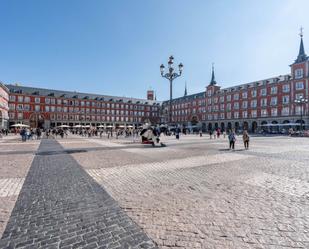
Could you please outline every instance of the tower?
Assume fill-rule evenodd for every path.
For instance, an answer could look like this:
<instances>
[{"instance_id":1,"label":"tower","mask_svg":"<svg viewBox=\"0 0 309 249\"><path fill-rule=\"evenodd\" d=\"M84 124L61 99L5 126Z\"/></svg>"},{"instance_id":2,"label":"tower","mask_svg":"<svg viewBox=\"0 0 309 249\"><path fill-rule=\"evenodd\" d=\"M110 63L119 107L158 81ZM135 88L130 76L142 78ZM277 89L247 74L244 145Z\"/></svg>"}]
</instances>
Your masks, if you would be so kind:
<instances>
[{"instance_id":1,"label":"tower","mask_svg":"<svg viewBox=\"0 0 309 249\"><path fill-rule=\"evenodd\" d=\"M152 90L148 90L147 93L147 100L154 100L154 91Z\"/></svg>"},{"instance_id":2,"label":"tower","mask_svg":"<svg viewBox=\"0 0 309 249\"><path fill-rule=\"evenodd\" d=\"M301 26L300 30L300 34L299 34L301 39L300 42L299 53L296 60L295 59L295 63L300 63L306 61L308 58L306 54L305 53L303 42L303 29Z\"/></svg>"},{"instance_id":3,"label":"tower","mask_svg":"<svg viewBox=\"0 0 309 249\"><path fill-rule=\"evenodd\" d=\"M210 85L216 85L217 83L215 80L214 67L214 63L212 63L212 75L210 83Z\"/></svg>"},{"instance_id":4,"label":"tower","mask_svg":"<svg viewBox=\"0 0 309 249\"><path fill-rule=\"evenodd\" d=\"M185 85L184 96L187 96L187 83L185 81Z\"/></svg>"},{"instance_id":5,"label":"tower","mask_svg":"<svg viewBox=\"0 0 309 249\"><path fill-rule=\"evenodd\" d=\"M304 77L307 77L309 72L308 73L309 62L308 57L305 52L303 38L303 29L301 26L299 35L300 37L300 43L298 55L296 59L292 65L290 65L291 67L291 74L294 79L300 79Z\"/></svg>"}]
</instances>

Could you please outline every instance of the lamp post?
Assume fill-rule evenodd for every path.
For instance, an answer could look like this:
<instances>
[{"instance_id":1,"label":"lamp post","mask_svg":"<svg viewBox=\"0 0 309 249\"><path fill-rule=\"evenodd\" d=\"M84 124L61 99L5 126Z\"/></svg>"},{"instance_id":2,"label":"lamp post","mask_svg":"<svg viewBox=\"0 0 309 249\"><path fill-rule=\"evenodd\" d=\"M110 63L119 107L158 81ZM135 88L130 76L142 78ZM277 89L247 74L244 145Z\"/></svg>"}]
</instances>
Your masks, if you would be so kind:
<instances>
[{"instance_id":1,"label":"lamp post","mask_svg":"<svg viewBox=\"0 0 309 249\"><path fill-rule=\"evenodd\" d=\"M294 103L298 105L300 105L300 123L301 121L300 127L300 131L304 130L303 129L303 119L302 121L303 115L303 105L307 103L308 103L308 99L304 98L301 95L301 97L295 100Z\"/></svg>"},{"instance_id":2,"label":"lamp post","mask_svg":"<svg viewBox=\"0 0 309 249\"><path fill-rule=\"evenodd\" d=\"M183 69L183 64L181 63L178 65L179 73L176 73L174 68L173 65L174 61L173 63L174 57L172 56L169 57L168 66L168 71L169 72L165 73L165 67L162 63L160 67L161 76L164 78L168 79L170 83L170 91L169 110L169 122L172 123L172 86L173 80L181 76Z\"/></svg>"}]
</instances>

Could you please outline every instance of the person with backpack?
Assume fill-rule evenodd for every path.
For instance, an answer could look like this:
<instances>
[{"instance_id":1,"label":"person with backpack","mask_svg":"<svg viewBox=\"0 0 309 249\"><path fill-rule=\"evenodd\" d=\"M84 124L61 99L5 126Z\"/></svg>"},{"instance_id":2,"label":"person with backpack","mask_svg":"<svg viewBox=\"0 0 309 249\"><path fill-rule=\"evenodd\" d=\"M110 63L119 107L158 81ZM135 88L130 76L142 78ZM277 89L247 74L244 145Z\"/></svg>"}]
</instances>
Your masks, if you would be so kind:
<instances>
[{"instance_id":1,"label":"person with backpack","mask_svg":"<svg viewBox=\"0 0 309 249\"><path fill-rule=\"evenodd\" d=\"M236 136L234 130L232 130L229 135L228 137L229 141L229 147L230 151L232 148L234 152L235 148Z\"/></svg>"},{"instance_id":2,"label":"person with backpack","mask_svg":"<svg viewBox=\"0 0 309 249\"><path fill-rule=\"evenodd\" d=\"M250 138L248 132L245 130L244 129L243 136L243 140L245 149L248 150L249 148L249 142Z\"/></svg>"}]
</instances>

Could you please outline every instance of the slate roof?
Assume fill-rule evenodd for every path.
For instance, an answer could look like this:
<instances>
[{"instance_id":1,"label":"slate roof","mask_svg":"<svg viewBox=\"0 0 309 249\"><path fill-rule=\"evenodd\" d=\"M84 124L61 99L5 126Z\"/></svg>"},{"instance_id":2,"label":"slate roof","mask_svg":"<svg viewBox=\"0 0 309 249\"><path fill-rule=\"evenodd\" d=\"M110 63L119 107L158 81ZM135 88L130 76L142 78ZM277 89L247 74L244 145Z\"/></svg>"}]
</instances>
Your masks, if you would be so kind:
<instances>
[{"instance_id":1,"label":"slate roof","mask_svg":"<svg viewBox=\"0 0 309 249\"><path fill-rule=\"evenodd\" d=\"M7 84L6 86L10 91L12 93L20 93L30 95L46 96L53 97L57 97L70 98L82 100L93 100L106 101L123 102L127 102L131 101L133 103L137 103L153 105L159 105L162 103L159 101L151 100L135 98L123 97L107 95L96 94L88 93L84 93L72 91L68 91L48 89L32 87Z\"/></svg>"}]
</instances>

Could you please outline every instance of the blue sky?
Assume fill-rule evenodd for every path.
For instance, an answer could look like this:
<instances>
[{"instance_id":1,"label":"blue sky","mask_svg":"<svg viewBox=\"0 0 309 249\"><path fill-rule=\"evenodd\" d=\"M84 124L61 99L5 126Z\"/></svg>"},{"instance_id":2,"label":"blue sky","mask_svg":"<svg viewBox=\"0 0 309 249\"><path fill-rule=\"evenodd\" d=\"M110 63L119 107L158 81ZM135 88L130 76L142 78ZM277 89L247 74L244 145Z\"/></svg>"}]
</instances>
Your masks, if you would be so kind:
<instances>
[{"instance_id":1,"label":"blue sky","mask_svg":"<svg viewBox=\"0 0 309 249\"><path fill-rule=\"evenodd\" d=\"M0 20L1 39L0 44L0 80L6 83L17 83L21 85L123 96L144 98L149 87L156 91L158 100L169 99L168 81L160 77L159 67L161 63L166 63L169 56L174 55L176 63L182 62L184 66L183 76L174 81L174 97L183 96L186 80L189 94L203 91L211 78L211 62L215 63L216 81L223 87L250 82L283 74L289 73L289 66L297 56L299 45L299 27L304 26L304 42L309 54L309 18L308 14L309 0L241 0L237 1L221 0L217 1L195 0L190 1L164 0L115 0L111 1L95 0L29 0L25 1L15 0L0 0L1 11Z\"/></svg>"}]
</instances>

